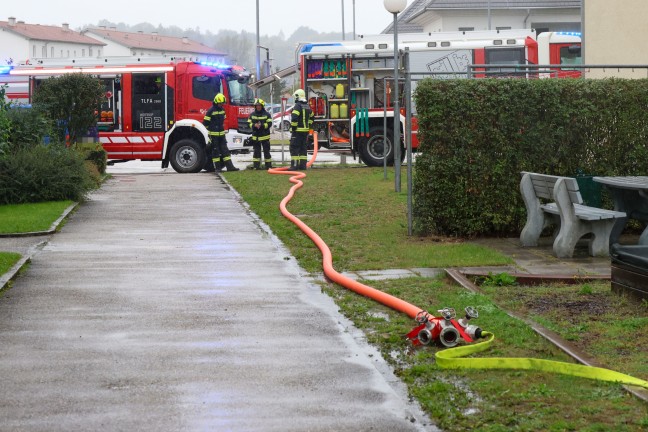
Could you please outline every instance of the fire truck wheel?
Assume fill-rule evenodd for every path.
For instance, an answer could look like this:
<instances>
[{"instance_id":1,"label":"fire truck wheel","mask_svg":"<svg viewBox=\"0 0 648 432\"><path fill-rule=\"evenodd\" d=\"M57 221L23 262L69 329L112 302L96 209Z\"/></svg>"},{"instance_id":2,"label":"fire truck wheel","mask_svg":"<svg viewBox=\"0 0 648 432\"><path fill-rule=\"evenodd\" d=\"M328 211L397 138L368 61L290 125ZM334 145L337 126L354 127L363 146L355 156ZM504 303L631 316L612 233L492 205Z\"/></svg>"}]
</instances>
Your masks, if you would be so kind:
<instances>
[{"instance_id":1,"label":"fire truck wheel","mask_svg":"<svg viewBox=\"0 0 648 432\"><path fill-rule=\"evenodd\" d=\"M201 171L205 164L206 155L201 146L191 139L183 139L174 144L171 149L170 158L170 162L174 170L179 173L196 173Z\"/></svg>"},{"instance_id":2,"label":"fire truck wheel","mask_svg":"<svg viewBox=\"0 0 648 432\"><path fill-rule=\"evenodd\" d=\"M392 143L393 132L392 129L387 129L387 137L383 137L383 127L377 126L370 129L370 136L361 142L359 150L361 158L366 165L376 167L383 166L383 158L386 152L387 162L388 165L393 165L394 159L394 149Z\"/></svg>"}]
</instances>

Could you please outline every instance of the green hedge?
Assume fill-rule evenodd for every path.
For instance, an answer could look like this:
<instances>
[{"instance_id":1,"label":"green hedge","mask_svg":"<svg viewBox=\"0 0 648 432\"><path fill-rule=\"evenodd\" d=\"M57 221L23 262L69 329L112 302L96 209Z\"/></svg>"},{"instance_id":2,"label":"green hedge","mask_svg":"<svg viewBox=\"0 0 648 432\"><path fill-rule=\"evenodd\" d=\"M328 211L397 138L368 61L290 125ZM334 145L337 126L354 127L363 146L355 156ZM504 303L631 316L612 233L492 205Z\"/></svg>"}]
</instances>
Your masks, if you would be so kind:
<instances>
[{"instance_id":1,"label":"green hedge","mask_svg":"<svg viewBox=\"0 0 648 432\"><path fill-rule=\"evenodd\" d=\"M97 182L93 178L92 173L86 168L83 155L77 151L56 145L30 147L20 147L15 151L0 157L0 204L16 204L33 202L66 200L79 201L83 199L88 192L96 186Z\"/></svg>"},{"instance_id":2,"label":"green hedge","mask_svg":"<svg viewBox=\"0 0 648 432\"><path fill-rule=\"evenodd\" d=\"M648 164L648 80L620 80L553 79L533 80L508 79L466 80L428 80L418 83L415 96L419 126L420 154L417 158L414 182L414 211L416 232L463 236L492 235L518 235L526 219L526 211L519 191L520 171L530 171L557 175L574 176L580 172L597 175L645 175Z\"/></svg>"}]
</instances>

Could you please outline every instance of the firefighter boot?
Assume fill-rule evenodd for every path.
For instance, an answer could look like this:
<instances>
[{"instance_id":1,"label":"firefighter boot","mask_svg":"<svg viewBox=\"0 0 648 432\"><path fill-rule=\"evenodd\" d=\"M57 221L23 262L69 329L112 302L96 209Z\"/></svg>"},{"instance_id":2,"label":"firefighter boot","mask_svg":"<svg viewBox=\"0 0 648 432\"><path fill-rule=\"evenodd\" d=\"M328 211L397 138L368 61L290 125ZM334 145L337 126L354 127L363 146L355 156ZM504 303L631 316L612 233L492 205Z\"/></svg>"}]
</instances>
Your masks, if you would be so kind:
<instances>
[{"instance_id":1,"label":"firefighter boot","mask_svg":"<svg viewBox=\"0 0 648 432\"><path fill-rule=\"evenodd\" d=\"M226 162L225 160L225 166L228 172L231 171L240 171L238 170L240 169L235 167L230 159L229 158Z\"/></svg>"},{"instance_id":2,"label":"firefighter boot","mask_svg":"<svg viewBox=\"0 0 648 432\"><path fill-rule=\"evenodd\" d=\"M291 164L289 169L292 171L297 170L298 168L299 161L294 159L291 159Z\"/></svg>"},{"instance_id":3,"label":"firefighter boot","mask_svg":"<svg viewBox=\"0 0 648 432\"><path fill-rule=\"evenodd\" d=\"M223 168L221 161L214 161L213 164L215 171L216 172L222 172Z\"/></svg>"},{"instance_id":4,"label":"firefighter boot","mask_svg":"<svg viewBox=\"0 0 648 432\"><path fill-rule=\"evenodd\" d=\"M299 162L299 165L298 169L300 170L304 170L304 172L307 168L307 160L303 159L302 158Z\"/></svg>"},{"instance_id":5,"label":"firefighter boot","mask_svg":"<svg viewBox=\"0 0 648 432\"><path fill-rule=\"evenodd\" d=\"M267 161L266 160L265 165L266 170L272 169L272 162Z\"/></svg>"},{"instance_id":6,"label":"firefighter boot","mask_svg":"<svg viewBox=\"0 0 648 432\"><path fill-rule=\"evenodd\" d=\"M262 169L261 168L260 165L260 161L254 161L253 164L253 169L258 170Z\"/></svg>"}]
</instances>

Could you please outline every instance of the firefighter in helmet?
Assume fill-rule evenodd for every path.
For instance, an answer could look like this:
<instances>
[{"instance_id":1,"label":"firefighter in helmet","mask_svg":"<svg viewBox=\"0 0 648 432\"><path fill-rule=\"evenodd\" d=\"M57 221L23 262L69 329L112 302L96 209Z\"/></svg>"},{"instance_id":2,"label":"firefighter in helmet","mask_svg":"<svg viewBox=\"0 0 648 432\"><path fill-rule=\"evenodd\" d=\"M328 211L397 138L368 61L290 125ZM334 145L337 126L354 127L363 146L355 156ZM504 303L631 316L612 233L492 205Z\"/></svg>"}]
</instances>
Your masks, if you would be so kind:
<instances>
[{"instance_id":1,"label":"firefighter in helmet","mask_svg":"<svg viewBox=\"0 0 648 432\"><path fill-rule=\"evenodd\" d=\"M290 144L291 164L290 169L299 170L305 170L307 167L307 144L309 133L313 123L314 115L306 100L304 89L297 89L294 94L295 103L291 115L291 132L292 132Z\"/></svg>"},{"instance_id":2,"label":"firefighter in helmet","mask_svg":"<svg viewBox=\"0 0 648 432\"><path fill-rule=\"evenodd\" d=\"M219 173L224 167L229 171L238 171L239 169L234 166L231 160L231 154L227 146L226 137L226 132L224 128L224 124L226 116L224 108L222 104L226 101L225 96L221 93L216 94L212 105L206 113L203 120L203 124L209 130L209 137L212 149L212 160L215 170Z\"/></svg>"},{"instance_id":3,"label":"firefighter in helmet","mask_svg":"<svg viewBox=\"0 0 648 432\"><path fill-rule=\"evenodd\" d=\"M262 99L258 98L254 101L255 110L250 115L247 122L252 130L252 135L251 139L253 146L253 169L261 169L261 151L263 151L265 162L265 169L272 169L272 163L270 149L270 129L272 122L271 116L265 109L265 103Z\"/></svg>"}]
</instances>

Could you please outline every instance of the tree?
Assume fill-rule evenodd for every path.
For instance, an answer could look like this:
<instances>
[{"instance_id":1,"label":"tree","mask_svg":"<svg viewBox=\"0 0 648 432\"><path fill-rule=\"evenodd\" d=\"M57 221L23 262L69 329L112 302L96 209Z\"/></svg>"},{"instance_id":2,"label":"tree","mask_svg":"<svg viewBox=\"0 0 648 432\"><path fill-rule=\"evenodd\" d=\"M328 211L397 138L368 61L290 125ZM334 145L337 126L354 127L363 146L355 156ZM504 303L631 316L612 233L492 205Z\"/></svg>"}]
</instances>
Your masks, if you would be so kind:
<instances>
[{"instance_id":1,"label":"tree","mask_svg":"<svg viewBox=\"0 0 648 432\"><path fill-rule=\"evenodd\" d=\"M33 105L56 123L56 128L60 137L64 139L67 131L71 143L76 143L79 137L87 134L88 129L96 124L97 116L96 111L104 95L104 89L100 81L96 77L75 73L50 78L42 82L36 91L33 98Z\"/></svg>"}]
</instances>

